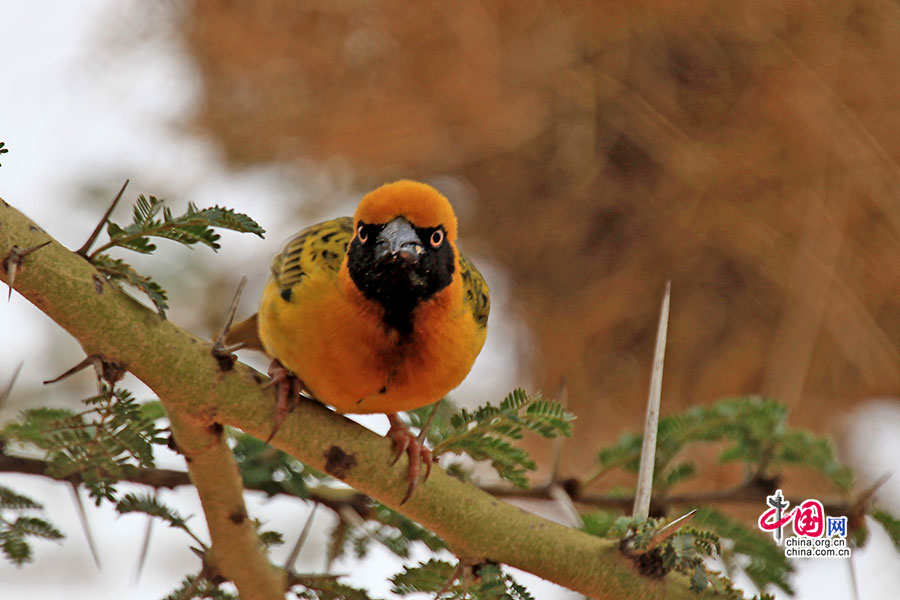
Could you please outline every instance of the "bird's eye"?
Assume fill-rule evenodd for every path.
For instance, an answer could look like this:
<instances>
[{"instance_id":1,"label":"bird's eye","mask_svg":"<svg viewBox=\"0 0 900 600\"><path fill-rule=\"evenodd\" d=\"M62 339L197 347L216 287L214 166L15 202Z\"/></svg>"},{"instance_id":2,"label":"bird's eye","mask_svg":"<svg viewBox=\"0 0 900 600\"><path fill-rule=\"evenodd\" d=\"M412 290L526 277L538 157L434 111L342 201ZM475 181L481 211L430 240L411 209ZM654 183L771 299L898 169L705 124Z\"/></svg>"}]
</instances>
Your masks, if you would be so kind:
<instances>
[{"instance_id":1,"label":"bird's eye","mask_svg":"<svg viewBox=\"0 0 900 600\"><path fill-rule=\"evenodd\" d=\"M433 248L438 248L443 243L445 236L443 230L437 228L431 235L430 239L430 243Z\"/></svg>"},{"instance_id":2,"label":"bird's eye","mask_svg":"<svg viewBox=\"0 0 900 600\"><path fill-rule=\"evenodd\" d=\"M361 243L366 243L368 236L364 229L364 225L360 224L357 230L357 236Z\"/></svg>"}]
</instances>

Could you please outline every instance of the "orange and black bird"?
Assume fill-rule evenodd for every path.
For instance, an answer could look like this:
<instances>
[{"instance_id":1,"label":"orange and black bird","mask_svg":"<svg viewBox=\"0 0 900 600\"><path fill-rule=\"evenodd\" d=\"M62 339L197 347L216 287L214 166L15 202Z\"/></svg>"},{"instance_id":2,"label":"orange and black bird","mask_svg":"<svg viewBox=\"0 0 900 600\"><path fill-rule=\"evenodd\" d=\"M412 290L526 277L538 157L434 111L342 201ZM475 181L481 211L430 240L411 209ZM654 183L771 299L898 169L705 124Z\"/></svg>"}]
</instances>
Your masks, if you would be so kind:
<instances>
[{"instance_id":1,"label":"orange and black bird","mask_svg":"<svg viewBox=\"0 0 900 600\"><path fill-rule=\"evenodd\" d=\"M263 292L258 314L235 327L227 339L261 349L274 359L270 373L279 386L279 400L272 437L297 394L302 391L342 413L386 413L390 422L389 438L393 439L398 457L406 451L410 458L408 498L417 483L421 458L430 471L431 456L395 413L435 403L464 380L484 344L489 308L489 290L481 274L457 249L457 219L449 201L435 189L423 183L405 180L384 185L362 197L353 218L339 218L308 227L290 240L272 262L270 278Z\"/></svg>"}]
</instances>

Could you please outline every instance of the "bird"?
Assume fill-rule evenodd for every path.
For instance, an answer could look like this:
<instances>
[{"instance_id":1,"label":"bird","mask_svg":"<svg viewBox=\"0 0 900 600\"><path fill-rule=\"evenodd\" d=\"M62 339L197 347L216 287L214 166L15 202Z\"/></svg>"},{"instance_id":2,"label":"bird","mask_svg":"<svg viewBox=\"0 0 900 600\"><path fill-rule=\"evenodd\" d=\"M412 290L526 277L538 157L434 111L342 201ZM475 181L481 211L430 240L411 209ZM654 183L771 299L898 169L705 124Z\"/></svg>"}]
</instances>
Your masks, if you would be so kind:
<instances>
[{"instance_id":1,"label":"bird","mask_svg":"<svg viewBox=\"0 0 900 600\"><path fill-rule=\"evenodd\" d=\"M395 463L404 452L409 456L407 501L418 483L421 460L430 474L432 458L430 450L422 444L396 414L438 402L465 379L484 344L490 307L489 289L479 270L457 248L458 220L448 199L431 186L409 179L383 185L363 196L352 217L341 217L310 226L289 240L271 263L271 275L263 291L257 314L231 328L226 341L262 350L273 359L269 373L279 392L270 441L299 394L306 395L343 413L360 414L385 413L391 425L387 435L395 446Z\"/></svg>"}]
</instances>

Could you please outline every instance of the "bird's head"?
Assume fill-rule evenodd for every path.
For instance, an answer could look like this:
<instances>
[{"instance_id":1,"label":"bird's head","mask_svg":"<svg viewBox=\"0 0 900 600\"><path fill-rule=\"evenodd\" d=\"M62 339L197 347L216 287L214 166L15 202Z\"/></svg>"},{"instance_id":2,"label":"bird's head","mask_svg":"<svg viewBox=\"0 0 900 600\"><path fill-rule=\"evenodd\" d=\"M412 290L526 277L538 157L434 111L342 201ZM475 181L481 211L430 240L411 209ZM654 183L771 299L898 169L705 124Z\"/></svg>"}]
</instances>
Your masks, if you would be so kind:
<instances>
[{"instance_id":1,"label":"bird's head","mask_svg":"<svg viewBox=\"0 0 900 600\"><path fill-rule=\"evenodd\" d=\"M346 271L353 284L367 300L378 302L384 309L386 322L402 333L410 333L412 312L421 302L429 300L452 284L457 269L457 252L456 247L457 221L449 201L434 188L414 181L398 181L383 186L367 194L360 203L354 215L354 232L346 256Z\"/></svg>"}]
</instances>

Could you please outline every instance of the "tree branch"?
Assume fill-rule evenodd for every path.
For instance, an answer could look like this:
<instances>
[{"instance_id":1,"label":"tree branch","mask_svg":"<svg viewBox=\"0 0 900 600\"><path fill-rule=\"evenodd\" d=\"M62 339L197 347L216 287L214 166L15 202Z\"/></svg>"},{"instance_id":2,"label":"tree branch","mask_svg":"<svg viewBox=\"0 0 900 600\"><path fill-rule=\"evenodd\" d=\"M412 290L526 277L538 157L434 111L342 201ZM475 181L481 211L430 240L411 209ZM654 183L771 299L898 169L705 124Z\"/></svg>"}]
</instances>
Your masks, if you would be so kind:
<instances>
[{"instance_id":1,"label":"tree branch","mask_svg":"<svg viewBox=\"0 0 900 600\"><path fill-rule=\"evenodd\" d=\"M234 426L262 439L270 431L275 392L261 390L261 375L239 362L226 371L212 355L209 343L190 335L109 284L89 262L54 242L27 257L19 265L14 288L75 337L88 354L96 354L131 371L157 394L168 413L178 446L185 454L192 483L197 487L212 537L211 560L218 571L236 584L243 599L284 597L285 574L270 565L243 505L241 480L233 457L225 444L220 424ZM407 466L403 460L388 469L392 454L391 442L314 402L302 402L285 421L273 445L315 468L330 474L422 524L444 538L456 554L467 559L489 559L522 569L595 598L695 598L675 574L664 580L651 580L640 576L632 563L619 552L615 543L533 516L449 475L438 467L403 506ZM14 245L25 248L48 240L48 235L0 199L0 257L7 255Z\"/></svg>"}]
</instances>

